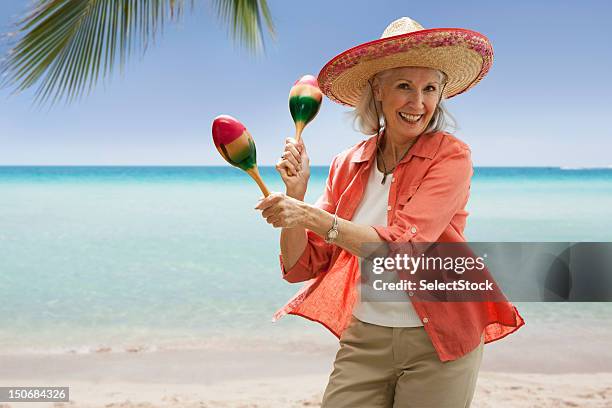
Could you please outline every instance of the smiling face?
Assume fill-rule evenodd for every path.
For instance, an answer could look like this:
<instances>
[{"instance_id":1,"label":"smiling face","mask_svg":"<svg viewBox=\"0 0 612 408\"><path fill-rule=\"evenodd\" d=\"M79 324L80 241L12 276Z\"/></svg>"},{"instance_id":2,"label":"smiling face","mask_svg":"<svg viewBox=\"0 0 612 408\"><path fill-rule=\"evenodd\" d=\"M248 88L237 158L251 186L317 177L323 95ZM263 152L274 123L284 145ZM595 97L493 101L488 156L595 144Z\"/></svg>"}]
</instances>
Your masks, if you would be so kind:
<instances>
[{"instance_id":1,"label":"smiling face","mask_svg":"<svg viewBox=\"0 0 612 408\"><path fill-rule=\"evenodd\" d=\"M435 112L443 85L443 74L438 70L422 67L404 67L387 70L374 80L375 98L381 102L386 126L388 132L404 139L411 139L424 132Z\"/></svg>"}]
</instances>

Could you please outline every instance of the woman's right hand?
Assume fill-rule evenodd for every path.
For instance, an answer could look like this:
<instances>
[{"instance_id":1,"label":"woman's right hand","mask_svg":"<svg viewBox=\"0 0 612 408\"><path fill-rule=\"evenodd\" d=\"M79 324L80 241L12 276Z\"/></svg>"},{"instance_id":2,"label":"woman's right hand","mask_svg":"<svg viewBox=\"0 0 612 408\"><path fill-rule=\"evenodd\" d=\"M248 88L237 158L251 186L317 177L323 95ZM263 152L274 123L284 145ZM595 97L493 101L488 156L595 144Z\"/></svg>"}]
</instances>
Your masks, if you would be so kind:
<instances>
[{"instance_id":1,"label":"woman's right hand","mask_svg":"<svg viewBox=\"0 0 612 408\"><path fill-rule=\"evenodd\" d=\"M275 166L286 186L286 195L303 201L307 188L308 181L310 176L309 158L307 154L305 146L302 138L298 144L294 138L287 138L282 156Z\"/></svg>"}]
</instances>

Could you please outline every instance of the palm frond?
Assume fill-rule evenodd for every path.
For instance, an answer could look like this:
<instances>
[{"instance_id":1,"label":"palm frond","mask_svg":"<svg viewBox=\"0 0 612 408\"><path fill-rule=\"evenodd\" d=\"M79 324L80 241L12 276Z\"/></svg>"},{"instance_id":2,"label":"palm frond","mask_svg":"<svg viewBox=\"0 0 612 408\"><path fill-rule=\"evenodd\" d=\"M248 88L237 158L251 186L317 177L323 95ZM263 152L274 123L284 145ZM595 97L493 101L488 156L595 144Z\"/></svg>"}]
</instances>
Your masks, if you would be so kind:
<instances>
[{"instance_id":1,"label":"palm frond","mask_svg":"<svg viewBox=\"0 0 612 408\"><path fill-rule=\"evenodd\" d=\"M262 16L268 32L273 38L275 34L273 22L271 16L266 0L215 0L218 16L230 26L233 39L247 46L249 49L257 51L264 46L263 35Z\"/></svg>"},{"instance_id":2,"label":"palm frond","mask_svg":"<svg viewBox=\"0 0 612 408\"><path fill-rule=\"evenodd\" d=\"M17 24L16 42L0 65L1 85L13 88L16 93L37 86L34 99L40 103L49 102L53 104L63 99L70 102L91 91L100 78L106 78L118 64L122 70L129 57L136 51L143 53L163 29L166 21L176 21L183 15L187 1L193 6L194 0L39 0L36 7ZM261 42L260 10L265 17L269 30L273 30L269 11L264 0L256 1L225 0L226 8L234 3L241 4L232 8L238 11L232 21L234 32L240 32L240 40L250 47L257 47ZM242 3L253 3L246 6Z\"/></svg>"}]
</instances>

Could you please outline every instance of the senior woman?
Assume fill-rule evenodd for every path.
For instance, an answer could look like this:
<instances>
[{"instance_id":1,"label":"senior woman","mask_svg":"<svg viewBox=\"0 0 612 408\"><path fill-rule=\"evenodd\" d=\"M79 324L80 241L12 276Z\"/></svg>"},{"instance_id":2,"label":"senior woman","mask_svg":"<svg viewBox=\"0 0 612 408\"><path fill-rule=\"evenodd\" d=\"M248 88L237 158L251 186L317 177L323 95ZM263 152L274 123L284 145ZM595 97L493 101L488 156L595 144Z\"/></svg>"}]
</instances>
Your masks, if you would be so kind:
<instances>
[{"instance_id":1,"label":"senior woman","mask_svg":"<svg viewBox=\"0 0 612 408\"><path fill-rule=\"evenodd\" d=\"M442 100L469 90L488 72L492 61L492 48L485 36L472 31L461 29L425 29L413 20L405 17L390 23L380 39L354 47L332 59L322 70L318 78L323 93L336 102L355 107L356 122L363 133L373 136L337 155L331 163L324 193L313 206L303 202L310 173L305 143L287 139L284 152L276 167L286 186L286 194L275 193L260 201L257 207L269 224L281 229L280 260L283 278L290 282L308 282L274 317L274 321L286 314L299 315L322 324L338 337L340 345L323 399L323 408L387 407L406 408L455 408L470 407L483 352L483 344L497 340L515 331L525 323L511 302L420 302L407 293L405 302L369 302L360 296L360 260L373 254L366 244L375 243L390 250L403 243L463 242L472 169L469 146L445 131L446 113Z\"/></svg>"}]
</instances>

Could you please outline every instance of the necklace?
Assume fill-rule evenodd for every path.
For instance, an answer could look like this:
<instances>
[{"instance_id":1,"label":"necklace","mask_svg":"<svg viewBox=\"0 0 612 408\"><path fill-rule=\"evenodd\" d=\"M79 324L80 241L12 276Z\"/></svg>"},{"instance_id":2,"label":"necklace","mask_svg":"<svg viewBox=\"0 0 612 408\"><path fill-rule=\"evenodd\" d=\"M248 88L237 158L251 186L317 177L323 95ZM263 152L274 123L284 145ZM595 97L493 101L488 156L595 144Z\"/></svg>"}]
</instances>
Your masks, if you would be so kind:
<instances>
[{"instance_id":1,"label":"necklace","mask_svg":"<svg viewBox=\"0 0 612 408\"><path fill-rule=\"evenodd\" d=\"M381 183L382 184L384 185L386 181L387 175L391 174L407 154L415 143L416 143L416 137L415 139L405 152L403 153L401 157L396 163L391 170L387 170L383 155L383 153L380 147L379 140L377 140L377 148L380 153L382 163L383 167L383 177ZM380 138L380 134L379 132L378 138Z\"/></svg>"}]
</instances>

